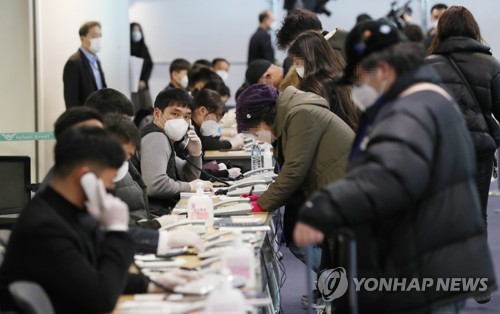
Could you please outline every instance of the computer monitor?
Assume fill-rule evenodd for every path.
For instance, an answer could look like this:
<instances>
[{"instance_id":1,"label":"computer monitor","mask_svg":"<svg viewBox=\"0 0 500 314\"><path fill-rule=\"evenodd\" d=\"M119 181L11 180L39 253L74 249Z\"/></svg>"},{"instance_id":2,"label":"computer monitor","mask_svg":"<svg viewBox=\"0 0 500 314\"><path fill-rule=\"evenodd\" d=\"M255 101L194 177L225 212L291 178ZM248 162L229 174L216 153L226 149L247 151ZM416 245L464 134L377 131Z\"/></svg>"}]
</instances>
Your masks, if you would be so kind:
<instances>
[{"instance_id":1,"label":"computer monitor","mask_svg":"<svg viewBox=\"0 0 500 314\"><path fill-rule=\"evenodd\" d=\"M8 214L19 213L24 206L31 200L31 181L30 156L0 156L0 214Z\"/></svg>"}]
</instances>

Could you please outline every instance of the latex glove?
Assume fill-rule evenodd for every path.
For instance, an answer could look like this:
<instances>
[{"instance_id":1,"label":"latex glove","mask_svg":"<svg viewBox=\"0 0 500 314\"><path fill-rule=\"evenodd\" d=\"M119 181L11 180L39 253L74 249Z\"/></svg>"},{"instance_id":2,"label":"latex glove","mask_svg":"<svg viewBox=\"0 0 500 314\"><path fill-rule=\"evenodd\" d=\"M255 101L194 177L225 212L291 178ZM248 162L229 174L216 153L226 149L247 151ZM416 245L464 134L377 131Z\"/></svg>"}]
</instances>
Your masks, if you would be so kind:
<instances>
[{"instance_id":1,"label":"latex glove","mask_svg":"<svg viewBox=\"0 0 500 314\"><path fill-rule=\"evenodd\" d=\"M229 140L231 144L233 149L238 149L243 147L244 145L244 139L242 135L240 134L236 135L236 136Z\"/></svg>"},{"instance_id":2,"label":"latex glove","mask_svg":"<svg viewBox=\"0 0 500 314\"><path fill-rule=\"evenodd\" d=\"M189 152L190 155L196 157L201 156L202 152L202 146L200 138L198 136L191 126L190 128L191 128L187 133L187 135L189 139L189 141L186 148Z\"/></svg>"},{"instance_id":3,"label":"latex glove","mask_svg":"<svg viewBox=\"0 0 500 314\"><path fill-rule=\"evenodd\" d=\"M219 163L218 165L218 169L221 170L227 170L227 166L223 163Z\"/></svg>"},{"instance_id":4,"label":"latex glove","mask_svg":"<svg viewBox=\"0 0 500 314\"><path fill-rule=\"evenodd\" d=\"M87 201L85 204L90 215L97 220L101 228L106 231L128 231L129 213L128 205L119 199L106 192L103 181L99 179L97 182L97 194L101 208L99 208Z\"/></svg>"},{"instance_id":5,"label":"latex glove","mask_svg":"<svg viewBox=\"0 0 500 314\"><path fill-rule=\"evenodd\" d=\"M241 194L241 197L245 198L249 198L251 202L257 202L260 198L262 196L255 194L250 195L247 193L243 193L245 194Z\"/></svg>"},{"instance_id":6,"label":"latex glove","mask_svg":"<svg viewBox=\"0 0 500 314\"><path fill-rule=\"evenodd\" d=\"M193 247L199 252L204 252L204 244L202 240L198 234L192 231L184 229L173 230L168 232L168 246L171 248L178 248L186 246Z\"/></svg>"},{"instance_id":7,"label":"latex glove","mask_svg":"<svg viewBox=\"0 0 500 314\"><path fill-rule=\"evenodd\" d=\"M261 212L266 212L266 210L260 207L260 206L257 201L251 201L252 209L250 212L254 213Z\"/></svg>"},{"instance_id":8,"label":"latex glove","mask_svg":"<svg viewBox=\"0 0 500 314\"><path fill-rule=\"evenodd\" d=\"M152 274L148 277L152 280L162 286L161 287L151 282L148 287L148 292L162 292L164 287L171 290L178 285L186 284L186 283L199 277L199 275L193 271L189 271L176 269L170 271L158 274Z\"/></svg>"},{"instance_id":9,"label":"latex glove","mask_svg":"<svg viewBox=\"0 0 500 314\"><path fill-rule=\"evenodd\" d=\"M202 182L204 191L213 191L213 186L212 182L208 181L204 181L199 179L197 179L190 182L189 183L191 188L191 192L196 192L198 182Z\"/></svg>"},{"instance_id":10,"label":"latex glove","mask_svg":"<svg viewBox=\"0 0 500 314\"><path fill-rule=\"evenodd\" d=\"M227 170L229 174L230 179L231 178L235 178L241 175L241 169L236 167L234 167L232 168Z\"/></svg>"},{"instance_id":11,"label":"latex glove","mask_svg":"<svg viewBox=\"0 0 500 314\"><path fill-rule=\"evenodd\" d=\"M178 215L164 215L153 219L158 221L162 227L165 226L176 223L180 218Z\"/></svg>"}]
</instances>

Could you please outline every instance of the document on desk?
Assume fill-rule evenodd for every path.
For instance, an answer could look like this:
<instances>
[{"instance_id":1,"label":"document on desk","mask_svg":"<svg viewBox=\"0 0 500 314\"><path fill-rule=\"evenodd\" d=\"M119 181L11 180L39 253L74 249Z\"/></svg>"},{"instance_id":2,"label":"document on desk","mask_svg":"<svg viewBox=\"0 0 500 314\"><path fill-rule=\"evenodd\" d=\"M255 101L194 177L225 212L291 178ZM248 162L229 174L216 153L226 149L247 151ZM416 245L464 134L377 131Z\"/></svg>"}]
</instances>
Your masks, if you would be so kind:
<instances>
[{"instance_id":1,"label":"document on desk","mask_svg":"<svg viewBox=\"0 0 500 314\"><path fill-rule=\"evenodd\" d=\"M134 93L138 92L140 77L144 61L144 59L138 57L132 56L131 55L129 61L130 65L129 69L130 71L129 80L130 87L130 91Z\"/></svg>"}]
</instances>

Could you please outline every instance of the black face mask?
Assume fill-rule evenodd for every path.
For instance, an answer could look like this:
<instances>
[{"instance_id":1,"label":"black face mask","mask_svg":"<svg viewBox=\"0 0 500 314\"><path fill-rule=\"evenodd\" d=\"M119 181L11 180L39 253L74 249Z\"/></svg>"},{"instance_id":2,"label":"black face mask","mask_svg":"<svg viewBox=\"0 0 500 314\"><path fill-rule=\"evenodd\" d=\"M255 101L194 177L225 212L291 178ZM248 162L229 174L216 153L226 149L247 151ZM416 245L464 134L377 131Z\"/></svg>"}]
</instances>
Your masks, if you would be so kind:
<instances>
[{"instance_id":1,"label":"black face mask","mask_svg":"<svg viewBox=\"0 0 500 314\"><path fill-rule=\"evenodd\" d=\"M106 191L107 193L112 195L116 197L116 190L114 189L106 189Z\"/></svg>"}]
</instances>

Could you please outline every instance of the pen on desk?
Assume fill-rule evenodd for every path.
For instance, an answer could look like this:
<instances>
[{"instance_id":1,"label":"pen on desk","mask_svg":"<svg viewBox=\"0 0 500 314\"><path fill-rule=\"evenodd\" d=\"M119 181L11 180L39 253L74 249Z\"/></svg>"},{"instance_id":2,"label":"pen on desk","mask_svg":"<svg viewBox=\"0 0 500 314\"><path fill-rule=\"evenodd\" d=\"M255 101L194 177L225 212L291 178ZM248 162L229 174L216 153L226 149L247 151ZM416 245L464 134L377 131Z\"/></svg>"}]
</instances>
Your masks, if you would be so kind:
<instances>
[{"instance_id":1,"label":"pen on desk","mask_svg":"<svg viewBox=\"0 0 500 314\"><path fill-rule=\"evenodd\" d=\"M253 185L252 185L249 193L248 196L251 196L253 192L255 186Z\"/></svg>"}]
</instances>

